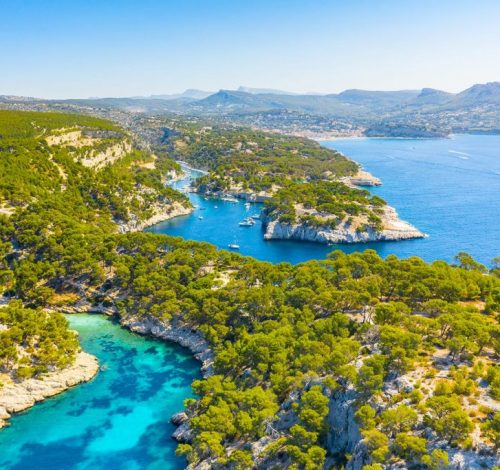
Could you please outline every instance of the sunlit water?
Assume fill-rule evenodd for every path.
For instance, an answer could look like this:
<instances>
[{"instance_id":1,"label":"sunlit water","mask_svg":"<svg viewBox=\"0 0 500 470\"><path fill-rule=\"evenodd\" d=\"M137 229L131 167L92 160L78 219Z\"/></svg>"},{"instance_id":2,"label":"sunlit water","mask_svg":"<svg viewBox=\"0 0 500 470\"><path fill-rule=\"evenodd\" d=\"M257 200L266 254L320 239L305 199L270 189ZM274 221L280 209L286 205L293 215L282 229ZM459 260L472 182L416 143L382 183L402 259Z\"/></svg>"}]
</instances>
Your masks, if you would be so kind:
<instances>
[{"instance_id":1,"label":"sunlit water","mask_svg":"<svg viewBox=\"0 0 500 470\"><path fill-rule=\"evenodd\" d=\"M260 223L252 227L241 227L237 224L247 216L260 212L260 204L253 204L249 210L242 204L204 198L196 194L190 194L191 201L199 207L193 214L164 222L152 227L149 231L209 242L226 249L231 242L240 245L240 253L273 262L287 261L293 263L323 257L334 248L349 252L373 248L383 256L393 253L401 257L416 255L428 261L439 259L450 261L460 251L467 251L483 263L489 263L493 257L500 255L500 136L459 135L449 139L416 140L400 139L346 139L323 143L323 145L335 148L362 164L364 168L382 179L383 186L370 189L396 208L400 216L427 234L429 238L405 241L326 246L310 243L287 241L263 241ZM186 185L186 181L179 181L174 186L181 187Z\"/></svg>"},{"instance_id":2,"label":"sunlit water","mask_svg":"<svg viewBox=\"0 0 500 470\"><path fill-rule=\"evenodd\" d=\"M102 315L68 315L71 326L79 332L83 348L98 357L103 370L93 380L37 405L26 412L13 417L9 428L0 431L0 468L4 470L84 470L107 469L133 470L137 469L160 470L184 468L185 461L175 456L176 443L171 438L174 427L169 421L170 416L183 408L183 399L193 395L189 384L199 376L199 363L192 358L188 351L177 346L132 334Z\"/></svg>"}]
</instances>

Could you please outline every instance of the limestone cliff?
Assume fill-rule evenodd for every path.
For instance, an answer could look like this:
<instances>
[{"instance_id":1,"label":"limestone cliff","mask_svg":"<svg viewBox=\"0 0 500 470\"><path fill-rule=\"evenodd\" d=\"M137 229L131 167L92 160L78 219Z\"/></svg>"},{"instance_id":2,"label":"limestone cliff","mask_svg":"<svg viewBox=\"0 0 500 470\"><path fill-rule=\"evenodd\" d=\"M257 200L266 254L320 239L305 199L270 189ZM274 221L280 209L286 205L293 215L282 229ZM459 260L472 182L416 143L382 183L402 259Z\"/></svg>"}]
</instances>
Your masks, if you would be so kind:
<instances>
[{"instance_id":1,"label":"limestone cliff","mask_svg":"<svg viewBox=\"0 0 500 470\"><path fill-rule=\"evenodd\" d=\"M204 377L208 377L213 374L213 366L214 354L210 348L207 341L197 332L187 325L175 320L168 323L164 322L152 316L136 317L132 315L120 319L121 324L132 331L138 333L177 343L189 349L202 364L201 370Z\"/></svg>"},{"instance_id":2,"label":"limestone cliff","mask_svg":"<svg viewBox=\"0 0 500 470\"><path fill-rule=\"evenodd\" d=\"M363 243L375 241L390 241L411 239L426 237L423 233L407 222L401 220L394 208L388 206L384 206L384 213L381 217L383 224L383 229L379 231L369 227L364 231L358 231L347 221L343 221L334 228L327 226L310 226L305 224L297 223L293 224L283 223L264 214L263 219L263 225L265 230L264 239L269 240L277 239L282 240L292 239L326 244L343 243Z\"/></svg>"},{"instance_id":3,"label":"limestone cliff","mask_svg":"<svg viewBox=\"0 0 500 470\"><path fill-rule=\"evenodd\" d=\"M134 214L129 214L130 219L126 222L119 222L119 232L124 233L128 232L141 231L148 227L163 221L182 215L187 215L193 211L192 207L184 205L178 202L172 202L174 203L157 201L149 206L148 211L152 214L145 219L140 219Z\"/></svg>"},{"instance_id":4,"label":"limestone cliff","mask_svg":"<svg viewBox=\"0 0 500 470\"><path fill-rule=\"evenodd\" d=\"M47 398L63 392L69 388L81 383L91 380L98 373L99 367L96 357L82 351L77 354L75 362L71 366L45 374L41 379L30 378L19 382L9 382L4 384L0 391L0 428L6 425L6 420L14 413L22 411Z\"/></svg>"}]
</instances>

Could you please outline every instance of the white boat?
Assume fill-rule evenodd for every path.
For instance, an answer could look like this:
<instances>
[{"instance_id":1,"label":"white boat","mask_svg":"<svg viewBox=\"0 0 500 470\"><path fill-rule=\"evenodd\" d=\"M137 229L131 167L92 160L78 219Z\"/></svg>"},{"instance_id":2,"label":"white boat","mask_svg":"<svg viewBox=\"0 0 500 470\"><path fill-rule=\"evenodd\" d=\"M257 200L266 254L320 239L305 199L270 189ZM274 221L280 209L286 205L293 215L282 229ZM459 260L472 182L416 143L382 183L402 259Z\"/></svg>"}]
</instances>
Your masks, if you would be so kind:
<instances>
[{"instance_id":1,"label":"white boat","mask_svg":"<svg viewBox=\"0 0 500 470\"><path fill-rule=\"evenodd\" d=\"M251 204L248 202L245 203L245 208L248 209L251 207Z\"/></svg>"},{"instance_id":2,"label":"white boat","mask_svg":"<svg viewBox=\"0 0 500 470\"><path fill-rule=\"evenodd\" d=\"M246 217L242 222L239 222L239 225L242 226L247 227L255 225L255 221L250 217Z\"/></svg>"},{"instance_id":3,"label":"white boat","mask_svg":"<svg viewBox=\"0 0 500 470\"><path fill-rule=\"evenodd\" d=\"M240 245L239 245L235 243L232 243L228 245L228 248L236 250L239 250L240 249Z\"/></svg>"},{"instance_id":4,"label":"white boat","mask_svg":"<svg viewBox=\"0 0 500 470\"><path fill-rule=\"evenodd\" d=\"M216 205L213 207L216 209L219 207Z\"/></svg>"},{"instance_id":5,"label":"white boat","mask_svg":"<svg viewBox=\"0 0 500 470\"><path fill-rule=\"evenodd\" d=\"M228 202L238 203L239 201L239 200L235 198L230 196L225 196L227 197L222 197L221 200Z\"/></svg>"},{"instance_id":6,"label":"white boat","mask_svg":"<svg viewBox=\"0 0 500 470\"><path fill-rule=\"evenodd\" d=\"M257 215L253 215L252 214L251 219L256 220L260 220L260 216L258 213Z\"/></svg>"},{"instance_id":7,"label":"white boat","mask_svg":"<svg viewBox=\"0 0 500 470\"><path fill-rule=\"evenodd\" d=\"M199 216L198 218L199 220L203 220L203 216Z\"/></svg>"}]
</instances>

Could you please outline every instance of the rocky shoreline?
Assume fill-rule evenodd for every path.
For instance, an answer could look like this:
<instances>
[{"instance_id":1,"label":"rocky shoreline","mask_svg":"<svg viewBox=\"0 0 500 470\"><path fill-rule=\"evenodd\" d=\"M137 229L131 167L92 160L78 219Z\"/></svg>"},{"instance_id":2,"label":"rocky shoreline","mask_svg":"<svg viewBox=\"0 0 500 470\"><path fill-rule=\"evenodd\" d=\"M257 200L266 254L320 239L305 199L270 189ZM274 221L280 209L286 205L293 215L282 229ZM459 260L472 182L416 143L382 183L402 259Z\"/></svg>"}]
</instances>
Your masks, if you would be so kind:
<instances>
[{"instance_id":1,"label":"rocky shoreline","mask_svg":"<svg viewBox=\"0 0 500 470\"><path fill-rule=\"evenodd\" d=\"M175 320L171 323L166 323L156 318L150 316L138 317L131 315L120 319L120 324L124 327L136 333L153 337L167 341L174 342L190 350L196 359L201 362L201 368L202 376L206 378L214 374L213 368L214 354L210 348L208 342L198 332L182 322Z\"/></svg>"},{"instance_id":2,"label":"rocky shoreline","mask_svg":"<svg viewBox=\"0 0 500 470\"><path fill-rule=\"evenodd\" d=\"M368 228L364 231L357 231L349 224L345 222L341 223L333 229L328 226L311 226L299 223L293 224L279 222L279 220L271 218L267 216L262 217L263 226L265 231L264 236L264 240L295 240L312 242L326 244L339 244L362 243L377 241L391 241L406 240L420 238L424 238L426 235L410 224L400 219L395 209L386 205L384 214L382 217L384 228L379 231L372 228Z\"/></svg>"},{"instance_id":3,"label":"rocky shoreline","mask_svg":"<svg viewBox=\"0 0 500 470\"><path fill-rule=\"evenodd\" d=\"M355 175L351 176L347 176L340 179L343 182L349 186L360 187L358 186L364 187L368 187L381 186L382 184L381 180L370 173L363 170L359 170Z\"/></svg>"},{"instance_id":4,"label":"rocky shoreline","mask_svg":"<svg viewBox=\"0 0 500 470\"><path fill-rule=\"evenodd\" d=\"M7 420L14 414L25 410L33 406L38 402L63 392L81 383L89 381L98 373L99 365L96 357L81 350L77 355L74 364L66 368L47 373L39 379L30 378L19 382L5 383L0 390L0 428L8 425Z\"/></svg>"},{"instance_id":5,"label":"rocky shoreline","mask_svg":"<svg viewBox=\"0 0 500 470\"><path fill-rule=\"evenodd\" d=\"M120 233L134 232L143 230L146 228L156 224L173 218L178 216L187 215L193 212L193 208L184 206L180 203L175 203L171 205L159 205L153 208L154 215L147 219L142 221L136 218L138 217L132 216L130 221L121 223L117 226Z\"/></svg>"}]
</instances>

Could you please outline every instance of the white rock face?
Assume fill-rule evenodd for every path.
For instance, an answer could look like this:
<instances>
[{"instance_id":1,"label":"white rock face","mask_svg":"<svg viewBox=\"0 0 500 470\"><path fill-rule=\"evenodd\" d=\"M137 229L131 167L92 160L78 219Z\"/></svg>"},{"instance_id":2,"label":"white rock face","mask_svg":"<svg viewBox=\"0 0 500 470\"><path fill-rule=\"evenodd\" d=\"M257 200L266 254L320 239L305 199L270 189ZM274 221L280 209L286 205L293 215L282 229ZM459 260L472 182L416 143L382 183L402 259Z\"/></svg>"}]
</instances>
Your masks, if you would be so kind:
<instances>
[{"instance_id":1,"label":"white rock face","mask_svg":"<svg viewBox=\"0 0 500 470\"><path fill-rule=\"evenodd\" d=\"M359 428L354 416L356 409L356 400L358 397L354 390L347 390L334 393L329 403L328 426L328 433L327 442L328 450L333 454L349 452L350 454L361 439Z\"/></svg>"},{"instance_id":2,"label":"white rock face","mask_svg":"<svg viewBox=\"0 0 500 470\"><path fill-rule=\"evenodd\" d=\"M137 219L138 218L131 214L131 220L126 223L119 224L119 232L122 233L141 231L148 227L158 223L178 216L190 214L193 210L191 207L186 207L177 202L172 204L163 204L159 203L152 208L154 215L148 219L141 221Z\"/></svg>"},{"instance_id":3,"label":"white rock face","mask_svg":"<svg viewBox=\"0 0 500 470\"><path fill-rule=\"evenodd\" d=\"M277 239L285 240L290 239L320 243L326 244L331 243L363 243L375 241L384 241L413 239L426 237L423 233L407 222L400 220L394 208L385 205L385 213L381 216L384 228L380 231L369 229L363 232L358 232L347 224L343 222L333 229L327 226L321 227L313 227L302 224L285 224L278 221L264 218L263 222L265 229L264 239L268 240Z\"/></svg>"},{"instance_id":4,"label":"white rock face","mask_svg":"<svg viewBox=\"0 0 500 470\"><path fill-rule=\"evenodd\" d=\"M368 186L380 186L382 183L380 179L374 176L370 173L366 171L360 170L355 175L342 178L341 177L341 181L351 186L361 186L363 187Z\"/></svg>"},{"instance_id":5,"label":"white rock face","mask_svg":"<svg viewBox=\"0 0 500 470\"><path fill-rule=\"evenodd\" d=\"M170 324L167 324L156 318L152 317L143 317L139 318L130 316L121 319L121 324L134 332L146 335L150 335L161 339L175 342L189 349L194 355L194 357L202 363L201 369L203 377L207 378L213 374L213 366L214 354L207 342L199 333L184 325L175 321Z\"/></svg>"},{"instance_id":6,"label":"white rock face","mask_svg":"<svg viewBox=\"0 0 500 470\"><path fill-rule=\"evenodd\" d=\"M91 168L100 169L119 160L132 151L132 146L130 142L126 141L123 141L107 147L104 151L99 152L91 151L83 158L79 161L85 166Z\"/></svg>"},{"instance_id":7,"label":"white rock face","mask_svg":"<svg viewBox=\"0 0 500 470\"><path fill-rule=\"evenodd\" d=\"M66 368L45 374L41 379L29 379L16 383L7 383L0 390L0 427L6 426L6 420L10 415L24 410L34 405L35 403L60 393L76 385L90 380L96 375L99 369L97 358L85 352L82 351L77 354L76 359L74 364Z\"/></svg>"}]
</instances>

